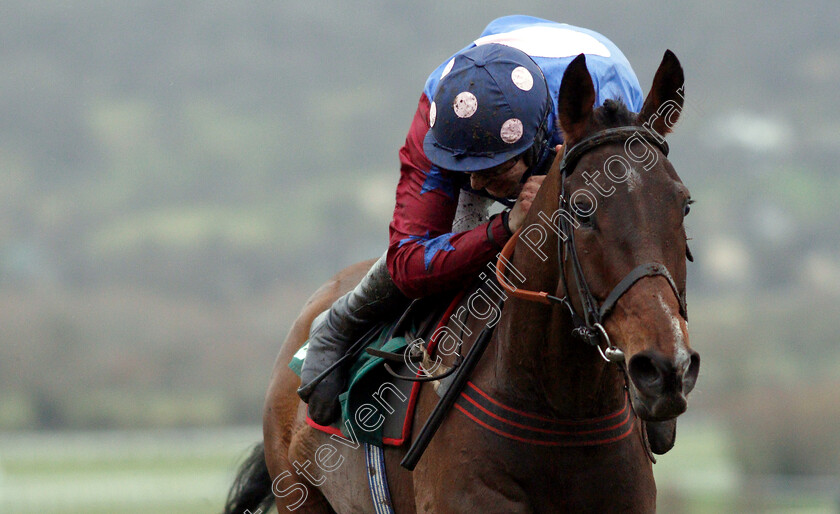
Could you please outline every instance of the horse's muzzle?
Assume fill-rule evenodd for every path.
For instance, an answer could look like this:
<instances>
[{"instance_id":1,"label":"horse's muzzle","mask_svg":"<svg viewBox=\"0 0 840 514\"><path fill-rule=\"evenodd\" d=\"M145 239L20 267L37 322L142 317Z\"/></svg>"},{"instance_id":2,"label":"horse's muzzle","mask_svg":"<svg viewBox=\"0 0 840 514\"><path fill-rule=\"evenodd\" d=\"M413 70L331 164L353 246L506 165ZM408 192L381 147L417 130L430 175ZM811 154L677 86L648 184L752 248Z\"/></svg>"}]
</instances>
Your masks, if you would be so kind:
<instances>
[{"instance_id":1,"label":"horse's muzzle","mask_svg":"<svg viewBox=\"0 0 840 514\"><path fill-rule=\"evenodd\" d=\"M628 373L634 394L631 395L636 412L642 419L656 421L671 419L685 412L687 405L686 395L694 388L699 371L700 360L698 352L691 351L682 359L670 359L660 352L649 350L633 355L628 364Z\"/></svg>"}]
</instances>

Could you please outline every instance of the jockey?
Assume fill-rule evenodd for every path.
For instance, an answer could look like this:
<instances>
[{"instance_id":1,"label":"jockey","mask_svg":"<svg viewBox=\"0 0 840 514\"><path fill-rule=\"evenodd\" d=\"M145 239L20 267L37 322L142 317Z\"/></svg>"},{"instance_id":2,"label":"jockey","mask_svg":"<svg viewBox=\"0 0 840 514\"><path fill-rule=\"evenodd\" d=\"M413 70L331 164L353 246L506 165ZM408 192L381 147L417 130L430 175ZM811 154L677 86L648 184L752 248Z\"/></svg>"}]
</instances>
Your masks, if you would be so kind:
<instances>
[{"instance_id":1,"label":"jockey","mask_svg":"<svg viewBox=\"0 0 840 514\"><path fill-rule=\"evenodd\" d=\"M638 113L644 99L635 73L621 51L604 36L589 30L527 16L502 17L490 23L479 38L439 66L428 79L404 144L399 153L401 169L388 249L356 287L315 320L300 380L305 386L345 353L348 347L378 321L398 314L410 299L466 287L522 223L563 137L556 125L559 86L567 65L583 52L596 90L596 107L608 99L621 99L630 110ZM300 397L309 403L309 415L315 422L326 426L341 414L337 397L344 388L348 366L341 366L325 377L311 393ZM495 200L509 208L487 219L487 206Z\"/></svg>"}]
</instances>

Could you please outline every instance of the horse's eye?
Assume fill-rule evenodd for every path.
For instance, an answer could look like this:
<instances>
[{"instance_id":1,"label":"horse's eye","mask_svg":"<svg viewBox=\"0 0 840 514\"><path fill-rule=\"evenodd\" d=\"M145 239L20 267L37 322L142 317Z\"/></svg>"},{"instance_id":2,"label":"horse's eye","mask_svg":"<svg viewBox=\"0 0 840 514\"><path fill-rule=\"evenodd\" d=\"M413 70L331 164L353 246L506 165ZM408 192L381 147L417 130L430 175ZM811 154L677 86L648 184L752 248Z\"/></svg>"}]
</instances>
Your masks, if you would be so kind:
<instances>
[{"instance_id":1,"label":"horse's eye","mask_svg":"<svg viewBox=\"0 0 840 514\"><path fill-rule=\"evenodd\" d=\"M684 210L684 216L687 216L690 212L691 208L691 204L695 203L694 202L694 200L688 200L685 205Z\"/></svg>"},{"instance_id":2,"label":"horse's eye","mask_svg":"<svg viewBox=\"0 0 840 514\"><path fill-rule=\"evenodd\" d=\"M593 226L594 216L594 208L589 202L576 202L572 210L577 221L582 225L589 227Z\"/></svg>"}]
</instances>

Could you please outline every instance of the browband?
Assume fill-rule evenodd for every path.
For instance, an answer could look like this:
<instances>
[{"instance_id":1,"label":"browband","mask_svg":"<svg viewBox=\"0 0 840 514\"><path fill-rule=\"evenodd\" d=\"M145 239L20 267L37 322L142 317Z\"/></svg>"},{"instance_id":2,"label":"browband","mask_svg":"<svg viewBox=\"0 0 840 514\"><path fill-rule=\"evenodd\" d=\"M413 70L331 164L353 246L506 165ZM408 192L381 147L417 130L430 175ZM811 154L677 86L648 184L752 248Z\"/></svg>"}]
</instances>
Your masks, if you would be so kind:
<instances>
[{"instance_id":1,"label":"browband","mask_svg":"<svg viewBox=\"0 0 840 514\"><path fill-rule=\"evenodd\" d=\"M669 152L669 147L667 142L660 136L638 126L622 126L603 130L578 142L566 151L560 164L560 171L561 175L570 175L573 170L576 163L583 155L595 147L614 142L623 141L627 141L635 135L639 136L649 143L655 146L667 157Z\"/></svg>"}]
</instances>

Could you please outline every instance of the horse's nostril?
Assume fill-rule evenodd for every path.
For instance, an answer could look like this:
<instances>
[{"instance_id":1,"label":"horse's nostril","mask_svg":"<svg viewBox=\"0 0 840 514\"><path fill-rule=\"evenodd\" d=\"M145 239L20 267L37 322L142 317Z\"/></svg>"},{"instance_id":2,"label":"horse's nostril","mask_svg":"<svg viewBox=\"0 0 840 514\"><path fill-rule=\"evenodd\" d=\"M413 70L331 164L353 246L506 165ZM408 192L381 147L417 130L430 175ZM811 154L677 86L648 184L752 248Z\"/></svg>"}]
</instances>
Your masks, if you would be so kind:
<instances>
[{"instance_id":1,"label":"horse's nostril","mask_svg":"<svg viewBox=\"0 0 840 514\"><path fill-rule=\"evenodd\" d=\"M690 363L684 377L683 384L684 382L684 393L687 394L692 391L696 383L699 374L700 360L699 354L696 352L692 352L690 359Z\"/></svg>"},{"instance_id":2,"label":"horse's nostril","mask_svg":"<svg viewBox=\"0 0 840 514\"><path fill-rule=\"evenodd\" d=\"M636 387L646 393L650 394L658 392L663 387L663 379L661 371L655 364L650 356L643 354L638 354L631 359L628 368L628 372Z\"/></svg>"}]
</instances>

